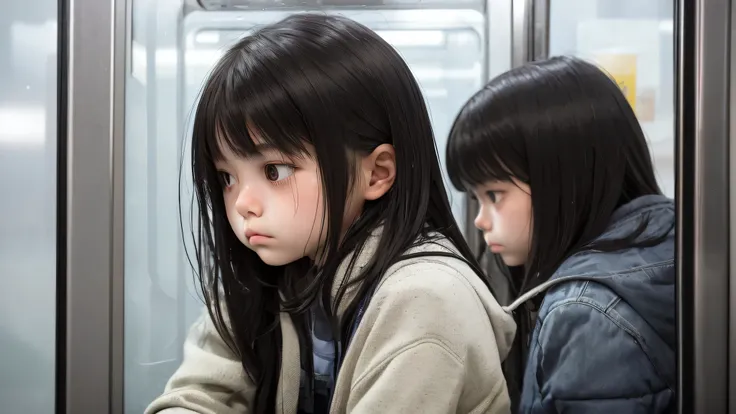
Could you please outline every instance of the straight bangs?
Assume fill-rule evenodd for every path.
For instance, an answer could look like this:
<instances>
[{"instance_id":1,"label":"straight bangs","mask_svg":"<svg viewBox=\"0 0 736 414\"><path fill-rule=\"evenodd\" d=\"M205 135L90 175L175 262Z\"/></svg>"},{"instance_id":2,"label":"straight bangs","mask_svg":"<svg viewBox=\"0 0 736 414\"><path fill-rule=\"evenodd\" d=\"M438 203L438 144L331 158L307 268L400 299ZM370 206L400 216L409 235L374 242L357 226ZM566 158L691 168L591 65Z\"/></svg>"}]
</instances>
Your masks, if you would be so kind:
<instances>
[{"instance_id":1,"label":"straight bangs","mask_svg":"<svg viewBox=\"0 0 736 414\"><path fill-rule=\"evenodd\" d=\"M513 182L515 179L525 183L529 182L527 161L517 121L513 119L496 119L490 115L492 108L485 109L472 98L461 111L454 123L449 136L446 152L446 160L448 173L453 186L460 191L471 191L475 187L490 181Z\"/></svg>"},{"instance_id":2,"label":"straight bangs","mask_svg":"<svg viewBox=\"0 0 736 414\"><path fill-rule=\"evenodd\" d=\"M295 84L278 80L283 78L277 63L261 51L268 49L261 44L267 40L255 36L244 48L229 51L213 71L203 91L197 111L199 115L195 121L201 121L201 125L195 127L193 139L208 160L213 162L224 159L223 149L227 148L237 156L246 157L258 154L263 147L275 149L290 157L299 158L310 155L305 143L311 143L309 132L302 113L295 103L300 92L294 88Z\"/></svg>"}]
</instances>

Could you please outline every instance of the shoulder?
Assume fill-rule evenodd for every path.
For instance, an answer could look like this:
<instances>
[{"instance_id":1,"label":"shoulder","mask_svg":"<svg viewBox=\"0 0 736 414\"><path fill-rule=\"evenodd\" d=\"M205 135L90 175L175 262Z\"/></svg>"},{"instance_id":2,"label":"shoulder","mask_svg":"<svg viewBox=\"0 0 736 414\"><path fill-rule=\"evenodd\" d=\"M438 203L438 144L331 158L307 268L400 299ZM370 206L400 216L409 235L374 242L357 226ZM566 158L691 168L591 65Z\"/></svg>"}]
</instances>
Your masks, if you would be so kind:
<instances>
[{"instance_id":1,"label":"shoulder","mask_svg":"<svg viewBox=\"0 0 736 414\"><path fill-rule=\"evenodd\" d=\"M505 356L513 340L516 328L512 316L504 312L488 288L470 266L461 259L438 255L417 257L400 262L389 268L379 285L366 310L366 318L371 314L379 321L392 321L383 328L391 326L402 331L401 335L408 341L431 337L438 338L460 356L466 354L469 348L482 346L489 350L495 349L491 344L496 343L500 353Z\"/></svg>"},{"instance_id":2,"label":"shoulder","mask_svg":"<svg viewBox=\"0 0 736 414\"><path fill-rule=\"evenodd\" d=\"M626 322L618 319L609 313L607 307L597 300L583 297L556 300L548 306L543 306L537 319L537 329L539 333L537 343L543 347L553 346L569 342L569 335L573 333L584 336L600 336L602 331L608 331L606 336L610 339L629 334L635 339L636 333L626 327Z\"/></svg>"},{"instance_id":3,"label":"shoulder","mask_svg":"<svg viewBox=\"0 0 736 414\"><path fill-rule=\"evenodd\" d=\"M456 258L429 254L426 256L422 256L409 259L399 262L387 270L381 284L414 283L424 284L431 280L447 283L455 284L459 283L467 287L473 279L480 279L466 262L459 257Z\"/></svg>"},{"instance_id":4,"label":"shoulder","mask_svg":"<svg viewBox=\"0 0 736 414\"><path fill-rule=\"evenodd\" d=\"M567 259L545 285L550 285L544 295L544 302L539 313L540 319L546 319L546 314L560 306L575 302L587 305L589 311L595 310L609 313L613 309L620 309L625 306L627 301L644 302L654 299L667 299L672 296L675 282L674 265L674 254L668 253L667 242L656 246L641 248L633 248L609 253L596 251L582 252Z\"/></svg>"},{"instance_id":5,"label":"shoulder","mask_svg":"<svg viewBox=\"0 0 736 414\"><path fill-rule=\"evenodd\" d=\"M593 278L586 280L573 280L555 287L545 298L538 316L535 331L535 347L539 348L540 355L583 363L601 358L596 364L587 364L591 370L602 367L612 370L636 371L650 366L668 377L668 369L671 352L659 333L651 327L655 320L649 321L639 313L639 309L633 307L614 290L599 279ZM642 359L646 364L624 364L617 367L606 362L617 360L615 356L627 353L635 354L646 358ZM657 297L653 296L650 301L655 304Z\"/></svg>"},{"instance_id":6,"label":"shoulder","mask_svg":"<svg viewBox=\"0 0 736 414\"><path fill-rule=\"evenodd\" d=\"M480 279L467 264L458 259L439 256L424 256L399 263L388 270L378 286L374 299L386 302L402 302L414 308L427 307L421 311L430 314L442 314L446 313L445 317L450 318L461 317L455 312L450 312L451 308L456 310L458 305L464 309L479 312L483 310L482 304L477 285L483 285Z\"/></svg>"},{"instance_id":7,"label":"shoulder","mask_svg":"<svg viewBox=\"0 0 736 414\"><path fill-rule=\"evenodd\" d=\"M458 309L473 311L479 315L485 315L484 306L489 299L496 303L481 276L477 274L446 238L424 243L406 252L409 258L399 261L388 269L382 278L376 290L376 295L390 301L407 301L418 307L422 303L433 304L432 309L427 309L427 313L437 313L448 312L447 317L468 319L470 315L464 315L441 308L443 304Z\"/></svg>"},{"instance_id":8,"label":"shoulder","mask_svg":"<svg viewBox=\"0 0 736 414\"><path fill-rule=\"evenodd\" d=\"M469 283L450 266L430 260L412 261L391 268L383 278L367 305L361 322L355 334L355 344L350 347L361 346L383 359L423 344L431 345L442 349L460 363L464 364L468 343L478 342L484 331L490 332L490 327L472 333L466 328L470 324L477 326L483 322L478 316L484 314L482 306Z\"/></svg>"},{"instance_id":9,"label":"shoulder","mask_svg":"<svg viewBox=\"0 0 736 414\"><path fill-rule=\"evenodd\" d=\"M444 238L426 241L408 250L405 254L406 258L399 261L388 269L382 279L378 289L419 289L445 296L449 293L447 289L455 295L460 294L471 296L477 296L488 288L478 290L478 286L485 286L481 278L469 265L450 241Z\"/></svg>"},{"instance_id":10,"label":"shoulder","mask_svg":"<svg viewBox=\"0 0 736 414\"><path fill-rule=\"evenodd\" d=\"M585 401L596 401L616 406L621 410L631 412L625 404L634 405L639 404L638 399L666 398L671 392L667 373L660 369L668 367L658 363L646 349L645 339L625 321L593 303L576 300L570 300L559 303L551 309L544 320L538 321L526 376L533 379L527 387L535 387L541 395L542 400L556 401L557 406L569 405L573 407Z\"/></svg>"},{"instance_id":11,"label":"shoulder","mask_svg":"<svg viewBox=\"0 0 736 414\"><path fill-rule=\"evenodd\" d=\"M464 261L442 256L423 256L398 263L388 270L371 298L346 354L344 366L355 368L353 391L373 380L392 384L391 390L409 381L419 383L426 379L434 386L445 389L460 387L454 394L462 399L456 402L461 406L482 407L504 406L508 400L501 364L515 333L515 325L511 316L504 313L478 275ZM498 319L490 312L498 312Z\"/></svg>"},{"instance_id":12,"label":"shoulder","mask_svg":"<svg viewBox=\"0 0 736 414\"><path fill-rule=\"evenodd\" d=\"M603 282L606 276L593 276L586 278L576 279L572 278L553 287L545 296L537 318L537 326L541 333L547 327L555 326L556 330L561 324L582 334L589 334L594 335L603 328L600 324L603 320L610 322L610 328L616 328L611 333L641 339L641 335L637 328L638 322L641 318L617 293ZM559 338L563 342L566 336L553 334L549 339Z\"/></svg>"}]
</instances>

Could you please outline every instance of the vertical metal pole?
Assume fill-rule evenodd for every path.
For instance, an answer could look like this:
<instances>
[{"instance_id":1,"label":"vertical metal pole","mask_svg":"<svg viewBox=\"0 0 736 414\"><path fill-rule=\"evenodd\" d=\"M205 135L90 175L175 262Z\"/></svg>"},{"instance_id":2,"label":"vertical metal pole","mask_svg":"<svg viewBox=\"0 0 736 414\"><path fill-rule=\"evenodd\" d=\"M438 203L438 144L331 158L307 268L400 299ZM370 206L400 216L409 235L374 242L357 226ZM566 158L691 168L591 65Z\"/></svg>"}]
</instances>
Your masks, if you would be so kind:
<instances>
[{"instance_id":1,"label":"vertical metal pole","mask_svg":"<svg viewBox=\"0 0 736 414\"><path fill-rule=\"evenodd\" d=\"M531 54L532 60L539 60L549 58L549 24L550 0L533 0L532 19L532 23L533 31L531 36L533 40L532 43L532 50Z\"/></svg>"},{"instance_id":2,"label":"vertical metal pole","mask_svg":"<svg viewBox=\"0 0 736 414\"><path fill-rule=\"evenodd\" d=\"M676 198L677 204L677 265L678 375L678 413L723 413L728 408L728 367L729 253L729 155L730 51L730 2L726 0L679 0L677 10L677 45L676 152L678 165Z\"/></svg>"},{"instance_id":3,"label":"vertical metal pole","mask_svg":"<svg viewBox=\"0 0 736 414\"><path fill-rule=\"evenodd\" d=\"M531 60L533 47L532 39L533 37L532 0L513 0L512 5L512 55L511 59L512 67L517 67L522 65Z\"/></svg>"},{"instance_id":4,"label":"vertical metal pole","mask_svg":"<svg viewBox=\"0 0 736 414\"><path fill-rule=\"evenodd\" d=\"M66 102L67 168L66 219L67 225L66 280L65 407L57 407L68 413L122 413L122 406L113 408L113 394L116 405L122 402L122 331L123 327L122 300L124 292L122 278L122 207L123 117L125 10L125 0L69 0L65 5L67 32L67 91Z\"/></svg>"}]
</instances>

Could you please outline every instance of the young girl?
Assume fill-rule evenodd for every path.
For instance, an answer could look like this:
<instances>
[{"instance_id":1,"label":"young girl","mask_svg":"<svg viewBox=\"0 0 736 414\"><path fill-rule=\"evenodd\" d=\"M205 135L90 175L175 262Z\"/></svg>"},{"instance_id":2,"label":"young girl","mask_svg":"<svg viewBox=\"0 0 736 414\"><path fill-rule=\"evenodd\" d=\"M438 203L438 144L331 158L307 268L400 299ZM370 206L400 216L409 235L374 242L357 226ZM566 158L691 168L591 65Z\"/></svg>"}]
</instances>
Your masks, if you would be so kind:
<instances>
[{"instance_id":1,"label":"young girl","mask_svg":"<svg viewBox=\"0 0 736 414\"><path fill-rule=\"evenodd\" d=\"M192 162L200 219L197 260L208 311L192 328L185 344L183 363L167 384L165 393L149 406L147 413L166 411L208 413L508 413L509 399L500 365L510 347L516 329L513 320L498 304L454 221L444 187L427 110L421 93L409 69L392 47L370 30L346 18L305 14L291 16L242 39L225 54L206 82L196 112L193 130Z\"/></svg>"},{"instance_id":2,"label":"young girl","mask_svg":"<svg viewBox=\"0 0 736 414\"><path fill-rule=\"evenodd\" d=\"M455 187L470 189L481 205L474 225L483 232L487 246L509 266L523 266L524 275L520 283L522 296L507 309L515 311L522 320L536 313L533 332L530 338L520 329L523 345L529 346L519 408L522 413L661 413L674 406L676 374L674 231L675 215L673 201L660 194L644 135L634 113L616 84L595 66L573 58L556 58L519 67L494 79L464 106L453 127L447 149L448 170Z\"/></svg>"}]
</instances>

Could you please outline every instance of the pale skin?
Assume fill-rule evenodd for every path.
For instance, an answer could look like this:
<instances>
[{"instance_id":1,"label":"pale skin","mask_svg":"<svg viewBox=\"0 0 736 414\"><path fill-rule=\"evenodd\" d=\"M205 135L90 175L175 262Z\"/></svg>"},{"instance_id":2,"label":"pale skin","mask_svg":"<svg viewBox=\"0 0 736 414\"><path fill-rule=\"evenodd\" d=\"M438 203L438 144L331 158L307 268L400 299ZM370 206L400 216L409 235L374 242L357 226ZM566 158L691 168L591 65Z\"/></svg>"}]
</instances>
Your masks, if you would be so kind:
<instances>
[{"instance_id":1,"label":"pale skin","mask_svg":"<svg viewBox=\"0 0 736 414\"><path fill-rule=\"evenodd\" d=\"M320 174L313 148L307 144L308 154L298 158L289 158L276 149L259 143L255 134L258 154L248 157L236 156L226 145L222 146L224 158L215 164L223 180L224 198L228 220L235 234L244 245L255 252L267 265L278 266L288 264L305 257L318 261L324 246L326 229L323 230L324 199ZM347 200L343 220L343 233L359 215L366 201L378 199L392 187L396 177L396 163L394 147L389 144L381 144L371 153L365 156L354 155L358 162L358 176Z\"/></svg>"},{"instance_id":2,"label":"pale skin","mask_svg":"<svg viewBox=\"0 0 736 414\"><path fill-rule=\"evenodd\" d=\"M482 231L486 243L491 251L500 255L506 266L516 266L525 265L529 257L531 232L532 214L531 194L530 186L515 179L513 182L497 181L488 181L481 185L475 187L472 192L479 202L479 211L474 221L475 227Z\"/></svg>"}]
</instances>

